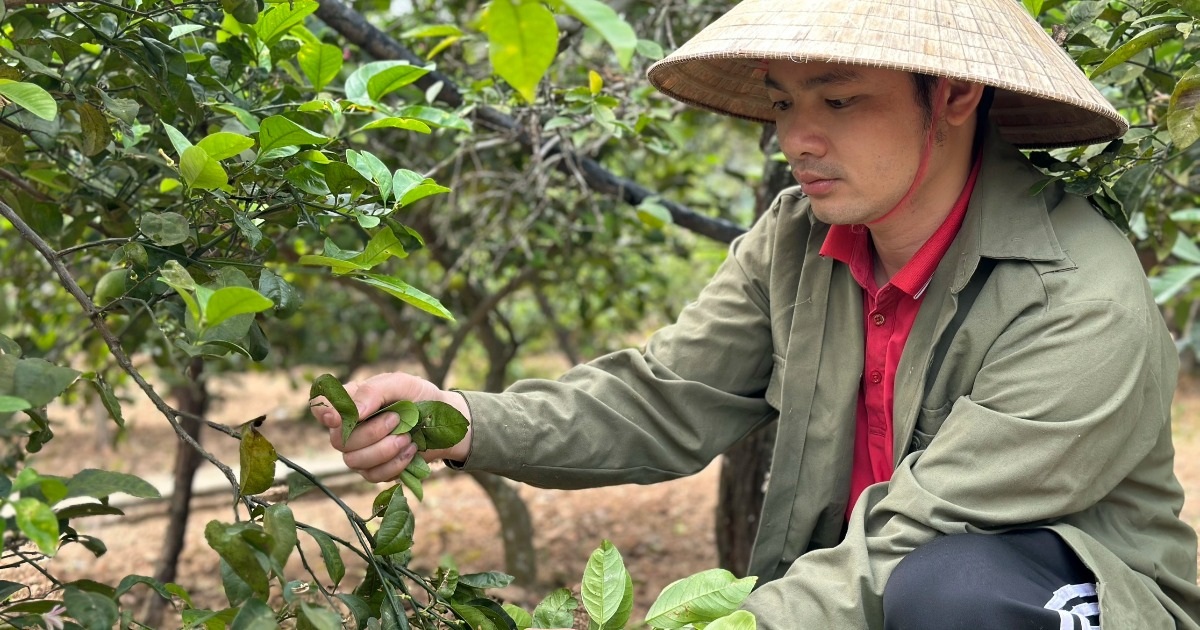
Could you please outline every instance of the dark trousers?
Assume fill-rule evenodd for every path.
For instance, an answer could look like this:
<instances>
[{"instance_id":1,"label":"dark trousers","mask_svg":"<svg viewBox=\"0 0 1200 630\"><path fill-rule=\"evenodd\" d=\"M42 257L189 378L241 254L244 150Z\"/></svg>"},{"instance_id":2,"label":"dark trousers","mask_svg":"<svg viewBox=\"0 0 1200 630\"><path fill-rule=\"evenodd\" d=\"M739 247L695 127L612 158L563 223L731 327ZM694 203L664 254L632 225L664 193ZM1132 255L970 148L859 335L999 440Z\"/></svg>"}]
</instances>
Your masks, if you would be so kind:
<instances>
[{"instance_id":1,"label":"dark trousers","mask_svg":"<svg viewBox=\"0 0 1200 630\"><path fill-rule=\"evenodd\" d=\"M1067 545L1051 530L1033 529L992 535L966 534L943 536L917 549L899 563L886 585L883 601L886 630L1099 630L1100 612L1094 576Z\"/></svg>"}]
</instances>

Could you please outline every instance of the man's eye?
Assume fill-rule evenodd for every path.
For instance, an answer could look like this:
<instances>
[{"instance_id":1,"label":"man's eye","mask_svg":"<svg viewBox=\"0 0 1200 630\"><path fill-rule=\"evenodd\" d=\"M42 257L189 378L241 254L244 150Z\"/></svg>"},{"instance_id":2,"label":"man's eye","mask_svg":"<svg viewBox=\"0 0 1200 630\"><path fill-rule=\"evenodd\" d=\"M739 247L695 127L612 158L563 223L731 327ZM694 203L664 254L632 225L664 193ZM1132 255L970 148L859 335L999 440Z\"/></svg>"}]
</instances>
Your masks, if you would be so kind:
<instances>
[{"instance_id":1,"label":"man's eye","mask_svg":"<svg viewBox=\"0 0 1200 630\"><path fill-rule=\"evenodd\" d=\"M853 98L843 98L841 99L826 99L826 104L830 107L834 109L841 109L846 107L852 102Z\"/></svg>"},{"instance_id":2,"label":"man's eye","mask_svg":"<svg viewBox=\"0 0 1200 630\"><path fill-rule=\"evenodd\" d=\"M777 101L772 101L772 108L778 111L785 111L790 108L792 102L785 100L781 100Z\"/></svg>"}]
</instances>

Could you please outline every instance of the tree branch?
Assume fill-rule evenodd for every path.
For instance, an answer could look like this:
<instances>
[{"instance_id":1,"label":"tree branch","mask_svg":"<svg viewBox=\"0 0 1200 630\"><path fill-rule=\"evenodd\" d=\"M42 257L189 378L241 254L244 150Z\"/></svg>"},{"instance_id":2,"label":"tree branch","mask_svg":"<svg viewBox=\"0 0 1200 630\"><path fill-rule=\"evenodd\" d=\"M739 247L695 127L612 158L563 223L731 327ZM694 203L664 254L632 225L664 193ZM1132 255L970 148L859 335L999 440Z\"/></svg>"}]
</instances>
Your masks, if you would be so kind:
<instances>
[{"instance_id":1,"label":"tree branch","mask_svg":"<svg viewBox=\"0 0 1200 630\"><path fill-rule=\"evenodd\" d=\"M363 16L339 0L321 0L315 15L348 40L378 59L403 60L418 66L424 66L426 61L385 33L369 23ZM560 148L554 148L547 156L562 153L566 159L559 162L557 167L570 175L570 164L575 164L593 189L636 206L656 194L631 180L619 177L592 159ZM675 225L701 235L727 244L746 230L730 221L704 216L677 202L662 199L658 202L669 210ZM491 130L514 135L517 142L528 152L538 151L540 144L510 116L491 107L480 105L474 109L473 115L478 123ZM435 100L445 105L457 108L465 103L463 95L451 77L439 71L432 71L417 80L416 85L425 89L441 82L442 87Z\"/></svg>"},{"instance_id":2,"label":"tree branch","mask_svg":"<svg viewBox=\"0 0 1200 630\"><path fill-rule=\"evenodd\" d=\"M28 243L34 246L51 267L58 277L61 285L71 294L82 307L92 326L99 332L119 366L129 375L152 402L156 408L167 420L175 432L181 439L222 472L234 488L240 487L238 480L231 469L206 450L185 431L178 421L179 412L165 402L139 372L125 352L121 343L104 321L102 310L97 308L90 298L81 288L71 275L69 271L57 257L55 251L6 203L0 200L0 216L8 220Z\"/></svg>"}]
</instances>

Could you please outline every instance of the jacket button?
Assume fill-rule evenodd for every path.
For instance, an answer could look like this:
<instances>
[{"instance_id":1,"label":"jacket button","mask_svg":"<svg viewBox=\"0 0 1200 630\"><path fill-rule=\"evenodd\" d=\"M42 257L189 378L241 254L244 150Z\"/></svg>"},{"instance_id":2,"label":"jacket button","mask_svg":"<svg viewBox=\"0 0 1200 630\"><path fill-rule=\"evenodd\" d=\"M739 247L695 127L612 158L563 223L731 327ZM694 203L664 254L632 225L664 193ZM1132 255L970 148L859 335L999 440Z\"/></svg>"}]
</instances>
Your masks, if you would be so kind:
<instances>
[{"instance_id":1,"label":"jacket button","mask_svg":"<svg viewBox=\"0 0 1200 630\"><path fill-rule=\"evenodd\" d=\"M881 326L885 323L886 319L884 315L877 313L872 317L873 323L877 326Z\"/></svg>"},{"instance_id":2,"label":"jacket button","mask_svg":"<svg viewBox=\"0 0 1200 630\"><path fill-rule=\"evenodd\" d=\"M870 379L873 384L878 384L882 382L883 376L881 372L877 370L870 372Z\"/></svg>"}]
</instances>

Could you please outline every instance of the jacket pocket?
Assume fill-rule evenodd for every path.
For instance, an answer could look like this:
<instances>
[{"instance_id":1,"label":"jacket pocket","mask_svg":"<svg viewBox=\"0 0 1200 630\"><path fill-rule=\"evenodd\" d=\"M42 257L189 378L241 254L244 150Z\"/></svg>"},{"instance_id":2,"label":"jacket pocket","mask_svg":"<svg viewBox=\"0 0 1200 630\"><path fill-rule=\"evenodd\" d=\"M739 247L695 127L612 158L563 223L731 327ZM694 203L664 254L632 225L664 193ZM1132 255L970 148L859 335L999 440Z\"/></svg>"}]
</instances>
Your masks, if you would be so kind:
<instances>
[{"instance_id":1,"label":"jacket pocket","mask_svg":"<svg viewBox=\"0 0 1200 630\"><path fill-rule=\"evenodd\" d=\"M921 406L911 440L909 451L913 452L925 449L929 446L951 411L953 403L949 401L940 407L933 409Z\"/></svg>"},{"instance_id":2,"label":"jacket pocket","mask_svg":"<svg viewBox=\"0 0 1200 630\"><path fill-rule=\"evenodd\" d=\"M778 411L781 410L784 371L786 362L784 358L776 354L772 354L773 364L772 371L765 394L765 399L770 406Z\"/></svg>"}]
</instances>

